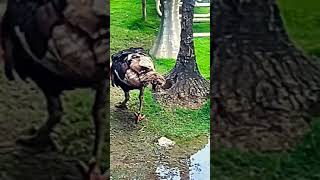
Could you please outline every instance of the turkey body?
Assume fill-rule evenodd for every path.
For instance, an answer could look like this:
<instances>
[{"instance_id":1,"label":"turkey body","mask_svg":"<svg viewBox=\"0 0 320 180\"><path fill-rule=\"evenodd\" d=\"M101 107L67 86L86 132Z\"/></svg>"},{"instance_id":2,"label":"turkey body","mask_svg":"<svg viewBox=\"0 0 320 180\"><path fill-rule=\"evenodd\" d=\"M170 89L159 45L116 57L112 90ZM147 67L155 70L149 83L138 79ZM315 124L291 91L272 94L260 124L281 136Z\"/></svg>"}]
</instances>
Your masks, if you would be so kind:
<instances>
[{"instance_id":1,"label":"turkey body","mask_svg":"<svg viewBox=\"0 0 320 180\"><path fill-rule=\"evenodd\" d=\"M105 137L105 129L107 117L105 112L107 95L109 85L108 81L109 61L109 34L108 30L109 19L108 15L98 14L92 8L93 0L87 0L83 1L73 0L9 0L7 4L7 8L2 21L1 28L1 41L4 52L5 73L9 80L15 80L14 71L24 80L30 79L34 81L43 92L47 101L48 117L47 121L32 135L19 138L18 142L30 146L46 147L55 144L51 138L50 134L57 123L61 121L63 112L63 108L61 100L61 93L65 90L71 90L77 88L93 88L96 92L95 101L92 109L95 131L94 145L91 159L97 167L89 170L88 174L100 167L103 146Z\"/></svg>"},{"instance_id":2,"label":"turkey body","mask_svg":"<svg viewBox=\"0 0 320 180\"><path fill-rule=\"evenodd\" d=\"M135 62L136 58L140 58L142 56L148 56L144 49L142 48L132 48L124 50L112 55L111 77L112 83L114 87L114 85L120 87L125 91L129 91L135 89L139 89L141 88L145 85L140 81L139 74L142 70L140 67L136 67L130 68L133 66L138 66L136 65L140 63L139 62ZM149 69L152 70L152 67Z\"/></svg>"},{"instance_id":3,"label":"turkey body","mask_svg":"<svg viewBox=\"0 0 320 180\"><path fill-rule=\"evenodd\" d=\"M9 3L3 19L2 30L2 43L5 50L5 59L9 62L6 68L6 73L9 78L13 79L12 71L15 70L22 79L30 78L42 87L46 87L51 86L50 89L55 91L68 90L78 87L91 87L106 78L108 59L108 40L107 17L103 16L95 16L87 21L95 21L93 33L85 30L87 29L81 27L74 17L78 15L77 12L71 12L68 7L67 1L61 0L54 0L47 4L39 3L35 3L38 1L23 1L11 0ZM83 23L82 27L89 26L88 25ZM20 41L26 41L25 45ZM26 50L28 48L32 55ZM48 17L50 20L44 17Z\"/></svg>"},{"instance_id":4,"label":"turkey body","mask_svg":"<svg viewBox=\"0 0 320 180\"><path fill-rule=\"evenodd\" d=\"M158 87L162 87L165 83L165 79L158 73L155 70L151 57L147 54L143 48L129 48L112 55L111 75L112 85L120 87L124 92L125 97L124 101L120 103L117 107L122 108L127 108L126 104L129 100L130 97L129 92L131 90L137 89L140 91L139 98L140 104L139 111L136 115L136 123L143 119L144 116L141 113L143 104L144 92L144 87L151 84L154 90Z\"/></svg>"}]
</instances>

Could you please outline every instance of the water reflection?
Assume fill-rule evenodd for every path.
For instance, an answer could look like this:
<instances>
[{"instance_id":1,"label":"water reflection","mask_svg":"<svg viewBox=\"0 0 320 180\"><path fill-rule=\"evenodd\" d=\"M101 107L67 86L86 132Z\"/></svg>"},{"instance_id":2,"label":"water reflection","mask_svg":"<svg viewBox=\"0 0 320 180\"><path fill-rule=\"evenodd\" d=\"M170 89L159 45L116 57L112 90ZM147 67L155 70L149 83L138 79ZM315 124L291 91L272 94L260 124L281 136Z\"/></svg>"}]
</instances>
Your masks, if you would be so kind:
<instances>
[{"instance_id":1,"label":"water reflection","mask_svg":"<svg viewBox=\"0 0 320 180\"><path fill-rule=\"evenodd\" d=\"M190 180L209 180L210 178L210 144L208 141L208 144L202 149L190 157L190 166L189 170Z\"/></svg>"},{"instance_id":2,"label":"water reflection","mask_svg":"<svg viewBox=\"0 0 320 180\"><path fill-rule=\"evenodd\" d=\"M200 150L196 153L191 156L189 160L189 179L192 180L209 180L210 178L210 142L208 139L208 143L204 148ZM180 180L181 178L180 172L178 168L177 167L173 168L170 168L169 166L161 164L161 165L157 167L156 172L160 180Z\"/></svg>"},{"instance_id":3,"label":"water reflection","mask_svg":"<svg viewBox=\"0 0 320 180\"><path fill-rule=\"evenodd\" d=\"M182 179L180 177L180 172L178 168L170 168L167 166L161 165L157 168L156 173L158 174L159 178L159 180L178 180Z\"/></svg>"}]
</instances>

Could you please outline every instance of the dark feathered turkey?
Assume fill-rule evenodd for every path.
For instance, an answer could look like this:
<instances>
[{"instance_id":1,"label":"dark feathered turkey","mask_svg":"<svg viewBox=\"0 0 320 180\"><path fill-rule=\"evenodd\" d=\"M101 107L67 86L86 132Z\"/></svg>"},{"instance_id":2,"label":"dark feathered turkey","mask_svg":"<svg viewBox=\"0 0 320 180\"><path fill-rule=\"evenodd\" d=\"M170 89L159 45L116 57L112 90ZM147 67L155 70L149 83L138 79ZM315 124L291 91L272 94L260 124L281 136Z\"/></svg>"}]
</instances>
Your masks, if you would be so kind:
<instances>
[{"instance_id":1,"label":"dark feathered turkey","mask_svg":"<svg viewBox=\"0 0 320 180\"><path fill-rule=\"evenodd\" d=\"M129 100L129 90L140 89L139 101L140 100L139 112L135 115L137 116L136 122L140 121L143 117L141 113L142 112L143 100L144 88L148 85L152 85L153 89L163 86L165 84L165 80L160 74L156 72L153 64L152 59L146 52L143 48L132 48L124 50L112 55L111 75L112 85L120 87L124 92L125 96L125 100L116 107L123 108L127 108L126 104Z\"/></svg>"},{"instance_id":2,"label":"dark feathered turkey","mask_svg":"<svg viewBox=\"0 0 320 180\"><path fill-rule=\"evenodd\" d=\"M100 162L105 133L104 129L106 119L105 115L106 97L108 87L107 74L109 70L109 43L108 34L109 16L98 11L93 7L96 2L89 0L9 0L7 4L7 8L2 21L1 34L2 45L4 50L5 72L9 79L14 79L14 71L23 79L29 78L35 82L43 92L47 101L49 117L47 122L32 136L28 138L22 138L21 142L28 145L38 145L43 146L51 143L50 133L54 126L61 120L62 114L62 107L60 99L60 95L63 90L68 90L81 87L86 88L92 88L96 89L96 97L93 109L93 114L96 134L93 154L98 166Z\"/></svg>"}]
</instances>

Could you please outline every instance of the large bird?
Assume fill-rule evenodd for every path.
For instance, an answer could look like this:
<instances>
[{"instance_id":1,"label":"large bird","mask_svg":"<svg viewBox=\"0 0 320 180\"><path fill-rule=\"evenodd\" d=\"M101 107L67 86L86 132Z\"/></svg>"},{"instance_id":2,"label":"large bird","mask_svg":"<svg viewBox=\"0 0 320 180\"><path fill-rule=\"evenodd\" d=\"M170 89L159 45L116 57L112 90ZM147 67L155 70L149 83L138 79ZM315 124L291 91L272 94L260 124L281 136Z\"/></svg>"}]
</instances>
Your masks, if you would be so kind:
<instances>
[{"instance_id":1,"label":"large bird","mask_svg":"<svg viewBox=\"0 0 320 180\"><path fill-rule=\"evenodd\" d=\"M151 58L146 52L143 48L129 48L112 55L111 76L112 85L121 87L124 92L125 97L124 101L120 103L117 107L122 108L127 108L126 104L129 100L130 96L128 91L136 89L140 90L139 98L140 104L139 108L139 112L135 114L136 116L136 124L145 117L140 113L142 112L144 93L144 88L149 85L152 85L153 90L162 87L165 83L165 79L157 72L156 72Z\"/></svg>"},{"instance_id":2,"label":"large bird","mask_svg":"<svg viewBox=\"0 0 320 180\"><path fill-rule=\"evenodd\" d=\"M61 99L60 98L62 91L78 88L92 88L96 90L96 94L94 106L92 112L95 128L95 137L92 160L97 168L90 169L99 169L102 153L102 148L104 141L106 122L105 112L108 86L109 86L107 75L109 71L109 14L94 8L95 0L8 0L7 7L3 19L1 27L1 41L4 52L5 68L6 76L11 80L15 80L14 71L25 81L29 78L35 82L45 95L47 103L48 117L46 123L39 128L36 133L30 136L20 138L18 141L26 145L42 146L54 144L50 137L50 134L55 125L61 120L63 112Z\"/></svg>"}]
</instances>

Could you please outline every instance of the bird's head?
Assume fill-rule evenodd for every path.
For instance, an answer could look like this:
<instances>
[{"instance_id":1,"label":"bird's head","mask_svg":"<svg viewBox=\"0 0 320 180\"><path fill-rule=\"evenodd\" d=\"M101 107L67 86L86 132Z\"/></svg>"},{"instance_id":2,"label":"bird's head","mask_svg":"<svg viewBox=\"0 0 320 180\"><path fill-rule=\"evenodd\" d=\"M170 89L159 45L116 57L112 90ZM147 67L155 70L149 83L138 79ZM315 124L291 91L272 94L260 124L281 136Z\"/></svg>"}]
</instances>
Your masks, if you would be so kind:
<instances>
[{"instance_id":1,"label":"bird's head","mask_svg":"<svg viewBox=\"0 0 320 180\"><path fill-rule=\"evenodd\" d=\"M150 71L146 73L141 77L140 76L140 80L141 80L143 84L147 85L151 85L153 90L154 91L158 90L160 88L164 85L166 81L164 77L157 72L155 71Z\"/></svg>"},{"instance_id":2,"label":"bird's head","mask_svg":"<svg viewBox=\"0 0 320 180\"><path fill-rule=\"evenodd\" d=\"M153 91L155 91L162 87L166 82L165 78L161 75L158 73L157 72L154 76L154 78L151 83Z\"/></svg>"}]
</instances>

